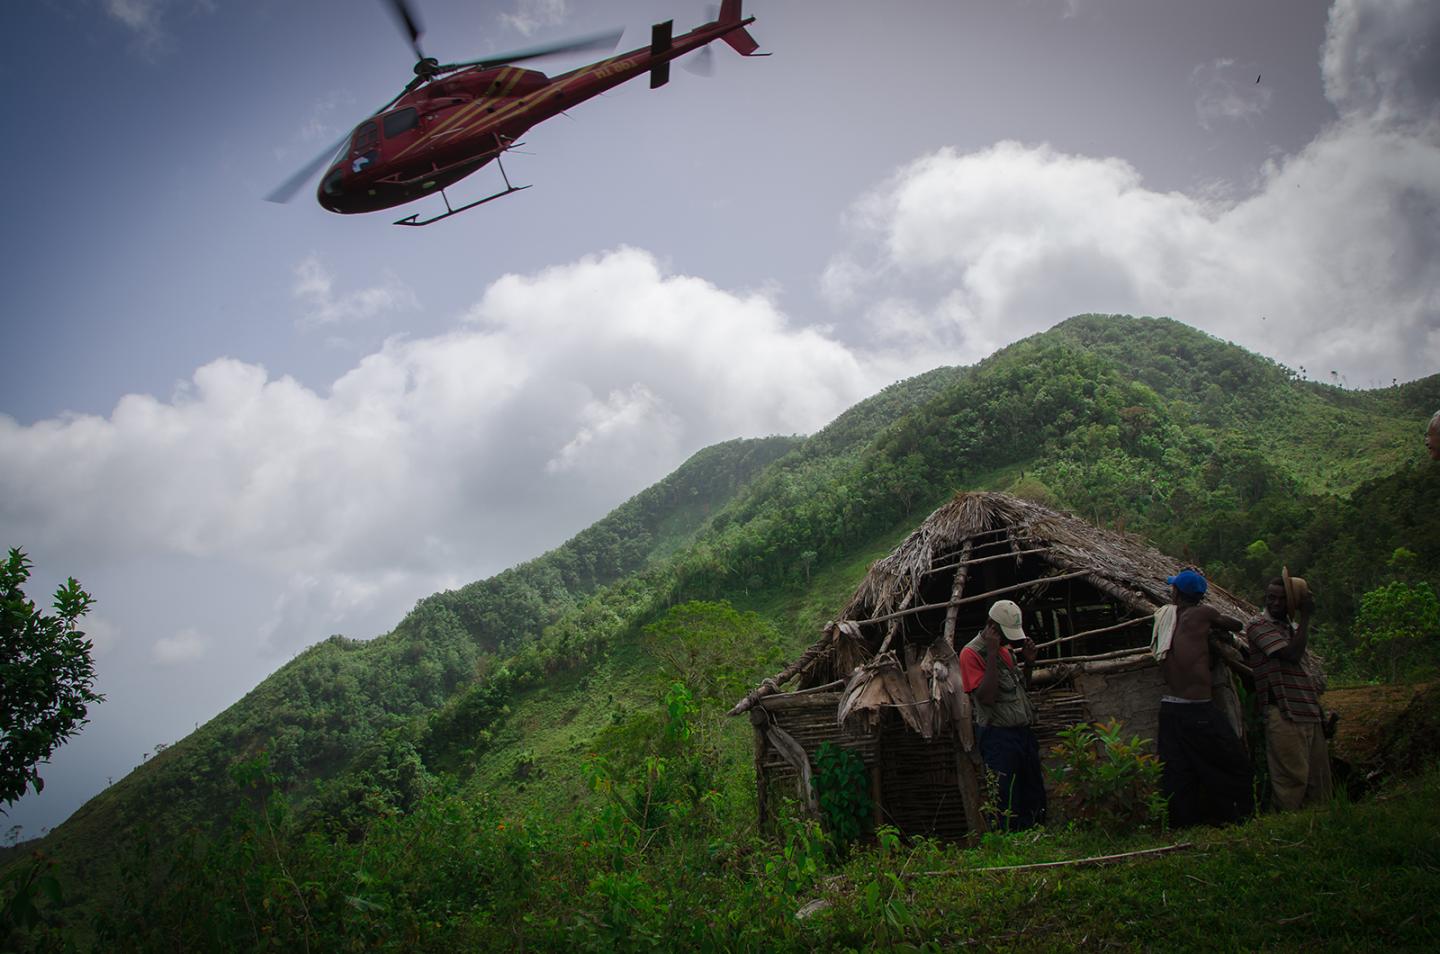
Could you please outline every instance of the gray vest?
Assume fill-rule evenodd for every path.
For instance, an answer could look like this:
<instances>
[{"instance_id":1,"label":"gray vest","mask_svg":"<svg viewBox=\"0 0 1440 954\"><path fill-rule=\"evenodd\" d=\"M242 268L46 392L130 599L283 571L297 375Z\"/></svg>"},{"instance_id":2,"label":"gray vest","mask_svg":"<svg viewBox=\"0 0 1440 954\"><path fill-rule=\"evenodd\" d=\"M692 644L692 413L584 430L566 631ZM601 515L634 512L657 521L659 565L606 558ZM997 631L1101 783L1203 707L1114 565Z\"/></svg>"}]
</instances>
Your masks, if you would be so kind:
<instances>
[{"instance_id":1,"label":"gray vest","mask_svg":"<svg viewBox=\"0 0 1440 954\"><path fill-rule=\"evenodd\" d=\"M977 723L982 726L1006 727L1027 726L1035 721L1035 710L1024 687L1023 678L1016 664L1006 665L1003 657L997 660L997 690L994 703L990 705L983 704L975 691L970 694L975 710ZM967 647L975 650L982 660L986 660L986 647L983 631L968 643Z\"/></svg>"}]
</instances>

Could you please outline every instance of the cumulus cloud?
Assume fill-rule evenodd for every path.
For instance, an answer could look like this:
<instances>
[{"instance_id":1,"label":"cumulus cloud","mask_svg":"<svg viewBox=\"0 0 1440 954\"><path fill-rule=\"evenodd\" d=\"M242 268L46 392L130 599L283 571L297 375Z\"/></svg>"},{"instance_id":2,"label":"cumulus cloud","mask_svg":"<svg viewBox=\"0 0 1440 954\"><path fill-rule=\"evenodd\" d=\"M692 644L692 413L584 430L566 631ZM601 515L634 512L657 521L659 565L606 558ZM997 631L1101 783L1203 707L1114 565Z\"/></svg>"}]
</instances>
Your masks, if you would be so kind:
<instances>
[{"instance_id":1,"label":"cumulus cloud","mask_svg":"<svg viewBox=\"0 0 1440 954\"><path fill-rule=\"evenodd\" d=\"M1440 6L1428 0L1336 0L1331 9L1322 63L1326 95L1345 116L1409 126L1440 121Z\"/></svg>"},{"instance_id":2,"label":"cumulus cloud","mask_svg":"<svg viewBox=\"0 0 1440 954\"><path fill-rule=\"evenodd\" d=\"M380 284L341 295L336 294L333 275L313 253L300 262L294 270L293 296L306 308L300 324L308 326L331 325L356 320L372 318L391 311L419 309L419 301L413 291L388 270L382 274Z\"/></svg>"},{"instance_id":3,"label":"cumulus cloud","mask_svg":"<svg viewBox=\"0 0 1440 954\"><path fill-rule=\"evenodd\" d=\"M613 390L604 401L590 400L579 411L579 427L575 435L544 465L547 472L554 473L617 458L628 458L637 452L673 456L683 424L644 384L637 382L625 391Z\"/></svg>"},{"instance_id":4,"label":"cumulus cloud","mask_svg":"<svg viewBox=\"0 0 1440 954\"><path fill-rule=\"evenodd\" d=\"M1252 64L1240 65L1232 59L1219 59L1196 67L1191 76L1191 84L1197 89L1196 110L1199 123L1203 128L1210 129L1217 124L1226 121L1251 121L1262 115L1269 107L1273 93L1270 87L1259 83L1258 68Z\"/></svg>"},{"instance_id":5,"label":"cumulus cloud","mask_svg":"<svg viewBox=\"0 0 1440 954\"><path fill-rule=\"evenodd\" d=\"M424 339L392 338L321 392L234 358L211 361L168 397L129 394L107 416L71 415L24 426L0 414L0 522L66 567L82 552L88 560L145 565L180 556L223 573L267 573L274 594L259 638L278 651L340 630L369 636L393 623L417 596L479 578L557 544L706 445L739 436L811 431L893 378L895 368L862 358L818 329L795 324L763 294L730 292L695 277L667 273L646 251L623 249L529 275L508 275L495 282L453 331ZM178 663L207 645L192 632L156 642L154 660ZM316 296L335 292L309 271Z\"/></svg>"},{"instance_id":6,"label":"cumulus cloud","mask_svg":"<svg viewBox=\"0 0 1440 954\"><path fill-rule=\"evenodd\" d=\"M970 361L1072 313L1091 311L1167 314L1282 360L1362 384L1432 374L1440 364L1440 126L1429 91L1436 63L1414 51L1440 48L1440 20L1435 5L1342 1L1332 15L1324 59L1326 86L1342 116L1298 153L1267 164L1253 193L1232 201L1148 189L1136 169L1121 159L1065 154L1048 146L1006 142L968 154L945 148L911 163L855 205L847 219L854 244L830 263L821 283L836 307L863 307L875 340L890 340L898 326L956 360Z\"/></svg>"},{"instance_id":7,"label":"cumulus cloud","mask_svg":"<svg viewBox=\"0 0 1440 954\"><path fill-rule=\"evenodd\" d=\"M188 628L180 631L174 636L157 640L152 647L152 660L163 667L198 661L205 656L209 648L209 640L193 629Z\"/></svg>"}]
</instances>

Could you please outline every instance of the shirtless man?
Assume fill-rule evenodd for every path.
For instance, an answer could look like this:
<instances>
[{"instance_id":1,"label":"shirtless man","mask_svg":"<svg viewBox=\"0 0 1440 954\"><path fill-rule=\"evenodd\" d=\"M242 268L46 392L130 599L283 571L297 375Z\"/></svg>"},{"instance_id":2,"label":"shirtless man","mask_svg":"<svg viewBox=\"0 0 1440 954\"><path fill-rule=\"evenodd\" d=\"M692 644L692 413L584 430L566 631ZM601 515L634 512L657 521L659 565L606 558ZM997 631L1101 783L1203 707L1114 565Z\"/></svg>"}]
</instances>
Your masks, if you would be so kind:
<instances>
[{"instance_id":1,"label":"shirtless man","mask_svg":"<svg viewBox=\"0 0 1440 954\"><path fill-rule=\"evenodd\" d=\"M1208 585L1201 573L1189 568L1167 579L1175 608L1175 622L1168 649L1157 653L1168 692L1161 700L1157 750L1163 765L1161 789L1169 801L1170 825L1179 828L1200 823L1223 824L1238 822L1253 813L1252 774L1248 752L1225 716L1212 702L1212 659L1210 642L1214 631L1234 633L1244 628L1241 621L1220 614L1214 607L1201 604Z\"/></svg>"}]
</instances>

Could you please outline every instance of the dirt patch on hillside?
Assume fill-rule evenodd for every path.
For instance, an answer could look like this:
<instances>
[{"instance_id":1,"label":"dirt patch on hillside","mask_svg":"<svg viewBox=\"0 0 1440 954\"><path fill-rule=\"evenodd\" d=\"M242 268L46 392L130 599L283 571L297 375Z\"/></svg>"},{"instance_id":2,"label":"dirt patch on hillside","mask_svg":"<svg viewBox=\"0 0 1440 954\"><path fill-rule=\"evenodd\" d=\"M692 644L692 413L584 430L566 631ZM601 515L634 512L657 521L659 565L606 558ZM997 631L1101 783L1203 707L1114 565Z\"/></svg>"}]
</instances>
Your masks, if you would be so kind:
<instances>
[{"instance_id":1,"label":"dirt patch on hillside","mask_svg":"<svg viewBox=\"0 0 1440 954\"><path fill-rule=\"evenodd\" d=\"M1386 729L1417 696L1432 685L1428 683L1409 685L1379 685L1332 689L1321 697L1322 706L1340 712L1340 720L1332 745L1333 755L1354 765L1366 764L1371 761L1386 738Z\"/></svg>"}]
</instances>

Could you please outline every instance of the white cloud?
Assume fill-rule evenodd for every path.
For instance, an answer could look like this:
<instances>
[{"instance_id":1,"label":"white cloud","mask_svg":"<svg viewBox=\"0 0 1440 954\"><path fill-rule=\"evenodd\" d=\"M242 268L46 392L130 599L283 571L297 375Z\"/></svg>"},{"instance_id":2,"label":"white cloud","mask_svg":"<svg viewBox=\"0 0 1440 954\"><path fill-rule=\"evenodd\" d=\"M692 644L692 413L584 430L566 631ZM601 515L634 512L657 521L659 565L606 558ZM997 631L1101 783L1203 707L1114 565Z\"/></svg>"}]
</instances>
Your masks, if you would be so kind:
<instances>
[{"instance_id":1,"label":"white cloud","mask_svg":"<svg viewBox=\"0 0 1440 954\"><path fill-rule=\"evenodd\" d=\"M274 599L254 641L277 652L337 632L369 636L391 626L418 596L476 579L551 547L673 468L700 447L739 436L811 431L894 378L895 367L858 356L820 330L795 325L763 294L735 294L693 277L669 274L645 251L623 249L531 275L508 275L495 282L456 330L431 338L390 340L321 392L246 362L222 358L205 365L169 398L129 394L107 416L71 415L24 426L0 414L0 522L57 566L148 565L185 557L213 580L264 575ZM191 633L156 643L155 660L176 661L205 645ZM335 296L320 270L309 270L307 294Z\"/></svg>"},{"instance_id":2,"label":"white cloud","mask_svg":"<svg viewBox=\"0 0 1440 954\"><path fill-rule=\"evenodd\" d=\"M678 438L683 431L683 422L665 408L662 401L642 383L636 383L625 391L613 390L604 401L590 400L579 411L580 426L574 436L545 465L546 472L553 473L591 466L603 466L603 461L633 458L635 454L647 454L673 458L677 451Z\"/></svg>"},{"instance_id":3,"label":"white cloud","mask_svg":"<svg viewBox=\"0 0 1440 954\"><path fill-rule=\"evenodd\" d=\"M182 630L172 637L161 638L155 642L152 648L152 659L159 665L170 666L197 661L205 656L209 648L209 640L193 629L188 628Z\"/></svg>"},{"instance_id":4,"label":"white cloud","mask_svg":"<svg viewBox=\"0 0 1440 954\"><path fill-rule=\"evenodd\" d=\"M382 273L380 284L341 295L336 295L333 276L316 255L311 254L299 263L294 270L293 296L307 308L300 322L305 326L331 325L351 321L372 318L391 311L419 309L420 303L413 291L388 270Z\"/></svg>"},{"instance_id":5,"label":"white cloud","mask_svg":"<svg viewBox=\"0 0 1440 954\"><path fill-rule=\"evenodd\" d=\"M563 23L567 17L569 12L567 0L519 0L513 12L500 14L502 22L526 36L533 34L538 29Z\"/></svg>"},{"instance_id":6,"label":"white cloud","mask_svg":"<svg viewBox=\"0 0 1440 954\"><path fill-rule=\"evenodd\" d=\"M1405 125L1433 123L1440 119L1440 5L1430 0L1336 0L1331 9L1322 63L1326 95L1345 116L1360 116L1384 123Z\"/></svg>"},{"instance_id":7,"label":"white cloud","mask_svg":"<svg viewBox=\"0 0 1440 954\"><path fill-rule=\"evenodd\" d=\"M891 340L898 321L951 360L970 361L1071 314L1088 311L1167 314L1296 366L1331 371L1358 386L1432 374L1440 365L1440 132L1435 102L1417 93L1436 78L1436 58L1411 55L1417 44L1440 49L1440 19L1436 5L1339 3L1324 56L1327 85L1342 116L1304 149L1266 165L1254 193L1232 201L1153 191L1127 161L1061 153L1047 146L1005 142L964 155L948 148L916 160L855 205L847 222L854 242L826 270L825 289L836 306L879 300L866 312L877 341Z\"/></svg>"},{"instance_id":8,"label":"white cloud","mask_svg":"<svg viewBox=\"0 0 1440 954\"><path fill-rule=\"evenodd\" d=\"M102 0L102 8L107 16L127 28L133 35L136 50L147 59L154 59L166 50L174 40L166 25L167 18L175 7L179 6L191 16L215 14L219 6L214 0L195 0L185 3L180 0Z\"/></svg>"},{"instance_id":9,"label":"white cloud","mask_svg":"<svg viewBox=\"0 0 1440 954\"><path fill-rule=\"evenodd\" d=\"M1197 89L1196 110L1200 125L1207 130L1219 122L1228 121L1252 121L1262 115L1269 107L1273 94L1272 88L1259 82L1261 75L1257 67L1251 64L1241 65L1230 59L1219 59L1196 67L1191 76L1191 83Z\"/></svg>"}]
</instances>

